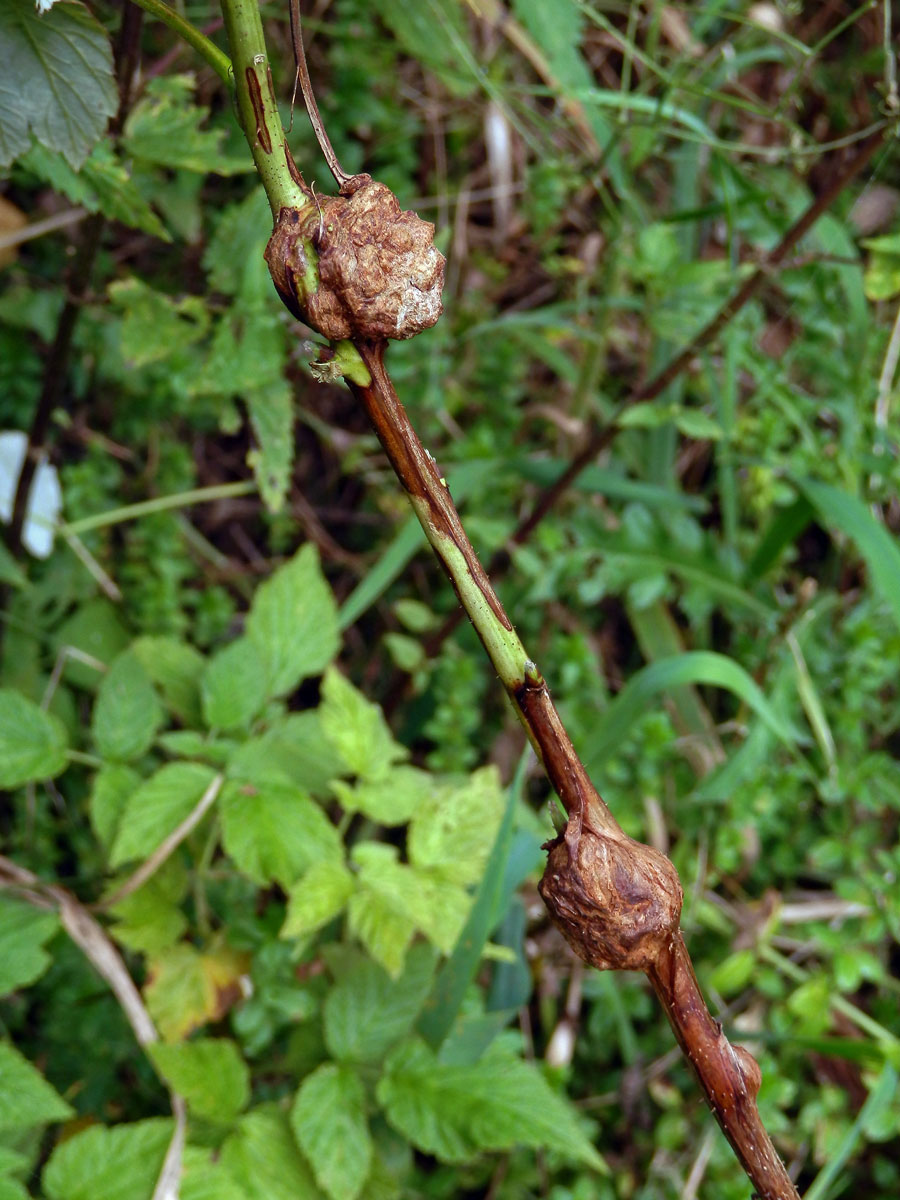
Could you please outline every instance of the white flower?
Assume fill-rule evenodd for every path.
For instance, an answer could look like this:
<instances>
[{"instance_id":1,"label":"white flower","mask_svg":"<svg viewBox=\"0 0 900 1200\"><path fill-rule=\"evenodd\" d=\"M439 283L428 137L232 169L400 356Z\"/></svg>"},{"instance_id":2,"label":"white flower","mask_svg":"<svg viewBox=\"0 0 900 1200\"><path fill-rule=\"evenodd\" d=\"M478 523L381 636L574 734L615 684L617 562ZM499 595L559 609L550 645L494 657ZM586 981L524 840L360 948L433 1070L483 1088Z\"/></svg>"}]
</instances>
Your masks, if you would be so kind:
<instances>
[{"instance_id":1,"label":"white flower","mask_svg":"<svg viewBox=\"0 0 900 1200\"><path fill-rule=\"evenodd\" d=\"M57 472L44 455L40 458L31 486L22 535L22 544L34 557L47 558L52 551L55 529L62 506L61 490ZM0 433L0 520L10 523L16 490L27 447L27 435L19 430Z\"/></svg>"}]
</instances>

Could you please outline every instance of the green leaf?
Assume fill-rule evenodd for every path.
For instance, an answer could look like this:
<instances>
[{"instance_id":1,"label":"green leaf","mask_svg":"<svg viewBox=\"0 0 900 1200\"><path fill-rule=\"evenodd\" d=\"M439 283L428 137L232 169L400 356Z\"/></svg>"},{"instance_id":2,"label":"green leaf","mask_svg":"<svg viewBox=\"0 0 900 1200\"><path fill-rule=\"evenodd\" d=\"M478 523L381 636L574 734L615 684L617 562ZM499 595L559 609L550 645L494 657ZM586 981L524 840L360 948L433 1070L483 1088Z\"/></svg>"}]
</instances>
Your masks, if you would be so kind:
<instances>
[{"instance_id":1,"label":"green leaf","mask_svg":"<svg viewBox=\"0 0 900 1200\"><path fill-rule=\"evenodd\" d=\"M187 943L179 943L152 957L148 964L148 974L144 989L146 1005L165 1041L177 1041L208 1022L221 1020L242 994L240 980L249 967L249 956L223 945L200 952Z\"/></svg>"},{"instance_id":2,"label":"green leaf","mask_svg":"<svg viewBox=\"0 0 900 1200\"><path fill-rule=\"evenodd\" d=\"M159 955L179 941L189 926L180 904L187 890L187 873L179 858L170 858L150 879L134 892L115 904L111 910L116 920L111 932L118 943L133 950L152 955Z\"/></svg>"},{"instance_id":3,"label":"green leaf","mask_svg":"<svg viewBox=\"0 0 900 1200\"><path fill-rule=\"evenodd\" d=\"M0 1175L0 1200L31 1200L31 1197L22 1184L16 1180L5 1175Z\"/></svg>"},{"instance_id":4,"label":"green leaf","mask_svg":"<svg viewBox=\"0 0 900 1200\"><path fill-rule=\"evenodd\" d=\"M232 1120L245 1106L250 1096L249 1070L234 1041L222 1038L212 1039L199 1039L172 1045L157 1043L147 1048L149 1055L171 1087L184 1098L191 1110L198 1115L222 1121Z\"/></svg>"},{"instance_id":5,"label":"green leaf","mask_svg":"<svg viewBox=\"0 0 900 1200\"><path fill-rule=\"evenodd\" d=\"M470 94L475 85L474 64L459 3L455 0L426 0L410 5L401 0L375 0L374 6L378 14L410 56L433 71L455 96L464 96Z\"/></svg>"},{"instance_id":6,"label":"green leaf","mask_svg":"<svg viewBox=\"0 0 900 1200\"><path fill-rule=\"evenodd\" d=\"M351 1068L328 1063L319 1067L303 1081L291 1111L291 1125L301 1147L312 1165L317 1182L333 1200L357 1200L369 1171L373 1148L365 1113L365 1092L361 1081Z\"/></svg>"},{"instance_id":7,"label":"green leaf","mask_svg":"<svg viewBox=\"0 0 900 1200\"><path fill-rule=\"evenodd\" d=\"M898 1087L898 1072L893 1064L886 1062L873 1084L866 1100L853 1123L836 1143L830 1146L828 1160L805 1192L805 1200L830 1200L844 1189L835 1189L835 1185L866 1133L885 1113L893 1115L896 1111L895 1099Z\"/></svg>"},{"instance_id":8,"label":"green leaf","mask_svg":"<svg viewBox=\"0 0 900 1200\"><path fill-rule=\"evenodd\" d=\"M349 812L360 812L371 819L385 825L396 826L408 821L435 792L438 786L431 775L417 768L401 764L390 768L388 773L376 779L362 778L353 785L337 779L332 784L332 789L344 809ZM446 796L449 789L439 789L442 795Z\"/></svg>"},{"instance_id":9,"label":"green leaf","mask_svg":"<svg viewBox=\"0 0 900 1200\"><path fill-rule=\"evenodd\" d=\"M132 646L133 652L161 693L165 704L177 719L187 725L200 725L200 678L207 660L193 647L172 637L146 635L136 639Z\"/></svg>"},{"instance_id":10,"label":"green leaf","mask_svg":"<svg viewBox=\"0 0 900 1200\"><path fill-rule=\"evenodd\" d=\"M336 608L333 596L322 574L315 546L308 544L257 589L246 622L246 634L258 649L267 671L269 695L277 696L292 692L304 678L323 672L339 649Z\"/></svg>"},{"instance_id":11,"label":"green leaf","mask_svg":"<svg viewBox=\"0 0 900 1200\"><path fill-rule=\"evenodd\" d=\"M277 777L283 782L292 782L305 791L317 795L325 795L330 782L346 768L328 738L324 736L318 710L309 710L277 718L266 732L243 743L229 759L229 775L252 780L266 777Z\"/></svg>"},{"instance_id":12,"label":"green leaf","mask_svg":"<svg viewBox=\"0 0 900 1200\"><path fill-rule=\"evenodd\" d=\"M590 750L586 764L590 773L597 772L604 762L622 743L632 725L647 712L650 701L660 693L679 686L698 683L718 686L731 691L752 710L781 741L792 748L796 743L797 735L790 725L780 719L756 683L739 663L723 655L709 651L691 651L658 660L634 674L594 727Z\"/></svg>"},{"instance_id":13,"label":"green leaf","mask_svg":"<svg viewBox=\"0 0 900 1200\"><path fill-rule=\"evenodd\" d=\"M128 761L138 758L148 751L163 720L163 712L149 675L131 650L122 653L115 659L101 682L92 716L92 731L99 753L108 758L120 761Z\"/></svg>"},{"instance_id":14,"label":"green leaf","mask_svg":"<svg viewBox=\"0 0 900 1200\"><path fill-rule=\"evenodd\" d=\"M116 155L109 141L100 141L78 171L73 170L61 157L37 142L18 163L74 203L93 213L100 212L110 219L143 231L166 242L172 240L165 227L132 181L125 166Z\"/></svg>"},{"instance_id":15,"label":"green leaf","mask_svg":"<svg viewBox=\"0 0 900 1200\"><path fill-rule=\"evenodd\" d=\"M122 764L114 763L104 765L94 778L89 803L89 811L91 823L98 838L105 848L110 848L113 843L129 799L142 783L141 777L131 768Z\"/></svg>"},{"instance_id":16,"label":"green leaf","mask_svg":"<svg viewBox=\"0 0 900 1200\"><path fill-rule=\"evenodd\" d=\"M348 930L363 943L372 956L395 978L402 970L406 952L416 928L415 914L421 915L421 890L412 871L397 861L397 850L393 846L371 842L357 844L352 856L360 868L357 879L358 887L348 904Z\"/></svg>"},{"instance_id":17,"label":"green leaf","mask_svg":"<svg viewBox=\"0 0 900 1200\"><path fill-rule=\"evenodd\" d=\"M242 1186L247 1200L321 1200L321 1195L293 1137L286 1117L277 1109L265 1107L255 1110L240 1118L237 1130L226 1139L221 1150L221 1159Z\"/></svg>"},{"instance_id":18,"label":"green leaf","mask_svg":"<svg viewBox=\"0 0 900 1200\"><path fill-rule=\"evenodd\" d=\"M29 782L57 777L67 766L68 739L65 728L56 717L44 711L15 689L0 689L0 788L12 789Z\"/></svg>"},{"instance_id":19,"label":"green leaf","mask_svg":"<svg viewBox=\"0 0 900 1200\"><path fill-rule=\"evenodd\" d=\"M227 1164L221 1160L219 1150L188 1144L184 1149L182 1157L182 1174L179 1183L178 1200L247 1200L247 1193Z\"/></svg>"},{"instance_id":20,"label":"green leaf","mask_svg":"<svg viewBox=\"0 0 900 1200\"><path fill-rule=\"evenodd\" d=\"M55 1148L43 1172L42 1184L48 1200L151 1200L173 1130L172 1119L154 1118L113 1127L94 1126L76 1134Z\"/></svg>"},{"instance_id":21,"label":"green leaf","mask_svg":"<svg viewBox=\"0 0 900 1200\"><path fill-rule=\"evenodd\" d=\"M395 742L379 706L369 701L334 667L325 673L322 686L322 699L319 709L323 732L337 748L349 771L364 778L375 779L386 776L393 764L406 758L409 752Z\"/></svg>"},{"instance_id":22,"label":"green leaf","mask_svg":"<svg viewBox=\"0 0 900 1200\"><path fill-rule=\"evenodd\" d=\"M5 167L30 147L29 130L48 148L61 154L77 171L95 143L102 137L108 120L116 111L118 96L113 73L109 38L102 27L81 4L58 2L49 13L38 14L31 0L6 0L0 8L0 60L4 65L0 93L0 167Z\"/></svg>"},{"instance_id":23,"label":"green leaf","mask_svg":"<svg viewBox=\"0 0 900 1200\"><path fill-rule=\"evenodd\" d=\"M104 598L95 598L82 605L59 628L54 639L57 651L72 648L90 656L107 667L118 654L127 647L129 640L128 635L113 605ZM70 657L66 664L65 680L79 687L95 691L102 679L102 669Z\"/></svg>"},{"instance_id":24,"label":"green leaf","mask_svg":"<svg viewBox=\"0 0 900 1200\"><path fill-rule=\"evenodd\" d=\"M194 77L187 75L169 76L154 78L148 83L143 98L135 105L126 122L123 133L124 145L129 154L144 162L172 169L180 169L205 174L233 175L253 170L252 164L245 153L231 155L223 147L225 129L201 129L209 114L207 109L196 104L193 99Z\"/></svg>"},{"instance_id":25,"label":"green leaf","mask_svg":"<svg viewBox=\"0 0 900 1200\"><path fill-rule=\"evenodd\" d=\"M824 523L835 526L854 541L867 566L872 584L892 611L895 620L900 628L900 551L897 542L860 499L826 484L805 479L796 481L800 489L817 510Z\"/></svg>"},{"instance_id":26,"label":"green leaf","mask_svg":"<svg viewBox=\"0 0 900 1200\"><path fill-rule=\"evenodd\" d=\"M303 876L289 891L286 919L279 935L284 938L300 937L316 931L330 922L342 911L353 892L355 886L353 877L343 864L336 860L326 860L313 863Z\"/></svg>"},{"instance_id":27,"label":"green leaf","mask_svg":"<svg viewBox=\"0 0 900 1200\"><path fill-rule=\"evenodd\" d=\"M401 1044L388 1058L376 1095L390 1123L418 1148L448 1162L462 1162L483 1150L508 1150L518 1145L555 1150L567 1158L602 1171L606 1166L582 1131L576 1110L553 1090L535 1067L520 1060L492 1055L473 1066L446 1065L438 1061L423 1043L412 1041Z\"/></svg>"},{"instance_id":28,"label":"green leaf","mask_svg":"<svg viewBox=\"0 0 900 1200\"><path fill-rule=\"evenodd\" d=\"M43 949L44 944L59 930L59 919L55 912L43 911L0 892L0 998L35 981L45 972L51 961L50 955Z\"/></svg>"},{"instance_id":29,"label":"green leaf","mask_svg":"<svg viewBox=\"0 0 900 1200\"><path fill-rule=\"evenodd\" d=\"M205 302L198 296L188 296L175 300L131 275L130 277L110 284L108 293L114 308L122 313L120 332L120 352L128 364L139 367L184 357L195 344L205 336L209 325L209 316Z\"/></svg>"},{"instance_id":30,"label":"green leaf","mask_svg":"<svg viewBox=\"0 0 900 1200\"><path fill-rule=\"evenodd\" d=\"M282 509L290 482L294 459L293 412L293 390L286 379L280 378L261 387L249 389L243 393L249 414L256 445L248 454L247 461L254 473L262 500L270 513L277 513Z\"/></svg>"},{"instance_id":31,"label":"green leaf","mask_svg":"<svg viewBox=\"0 0 900 1200\"><path fill-rule=\"evenodd\" d=\"M223 843L227 852L241 870L257 883L265 886L275 880L289 888L315 861L339 859L342 851L339 834L320 808L300 788L264 779L257 784L232 782L224 789L222 800Z\"/></svg>"},{"instance_id":32,"label":"green leaf","mask_svg":"<svg viewBox=\"0 0 900 1200\"><path fill-rule=\"evenodd\" d=\"M414 815L409 829L408 850L410 862L416 866L435 869L446 873L448 877L461 884L475 883L481 878L484 864L491 850L504 809L504 797L500 786L499 773L495 767L487 767L473 773L467 782L455 788L432 786L430 794L423 798Z\"/></svg>"},{"instance_id":33,"label":"green leaf","mask_svg":"<svg viewBox=\"0 0 900 1200\"><path fill-rule=\"evenodd\" d=\"M23 1129L42 1124L66 1120L74 1115L73 1111L29 1061L8 1042L0 1040L0 1130Z\"/></svg>"},{"instance_id":34,"label":"green leaf","mask_svg":"<svg viewBox=\"0 0 900 1200\"><path fill-rule=\"evenodd\" d=\"M203 715L207 726L214 729L229 730L247 726L264 705L266 698L266 684L265 669L257 649L249 639L245 637L236 640L212 657L206 665L201 684Z\"/></svg>"},{"instance_id":35,"label":"green leaf","mask_svg":"<svg viewBox=\"0 0 900 1200\"><path fill-rule=\"evenodd\" d=\"M576 0L554 0L552 7L541 0L513 0L513 11L532 36L537 47L547 58L556 80L568 92L593 86L592 76L579 50L583 17Z\"/></svg>"},{"instance_id":36,"label":"green leaf","mask_svg":"<svg viewBox=\"0 0 900 1200\"><path fill-rule=\"evenodd\" d=\"M205 764L178 762L165 765L138 788L128 801L110 857L111 865L118 866L131 859L146 857L187 817L197 804L215 777L215 772Z\"/></svg>"},{"instance_id":37,"label":"green leaf","mask_svg":"<svg viewBox=\"0 0 900 1200\"><path fill-rule=\"evenodd\" d=\"M394 980L376 963L364 959L342 976L326 998L324 1009L325 1040L330 1054L338 1061L364 1063L380 1061L389 1048L410 1032L433 983L436 954L429 946L421 942L410 950L402 973Z\"/></svg>"}]
</instances>

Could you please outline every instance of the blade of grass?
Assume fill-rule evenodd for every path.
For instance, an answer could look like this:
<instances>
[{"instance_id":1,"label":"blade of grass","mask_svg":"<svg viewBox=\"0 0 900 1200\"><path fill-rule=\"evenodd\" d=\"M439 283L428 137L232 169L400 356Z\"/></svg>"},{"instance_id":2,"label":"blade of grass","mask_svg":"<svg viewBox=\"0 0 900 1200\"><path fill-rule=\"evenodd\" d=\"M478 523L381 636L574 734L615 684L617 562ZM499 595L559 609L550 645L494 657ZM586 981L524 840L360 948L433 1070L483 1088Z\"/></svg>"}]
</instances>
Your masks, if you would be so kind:
<instances>
[{"instance_id":1,"label":"blade of grass","mask_svg":"<svg viewBox=\"0 0 900 1200\"><path fill-rule=\"evenodd\" d=\"M477 970L486 941L501 915L506 869L511 847L513 820L516 806L521 796L527 767L531 754L529 747L520 759L515 775L509 787L505 811L471 911L453 951L438 973L431 996L427 1002L418 1023L419 1032L432 1047L437 1049L447 1037L458 1015L465 993Z\"/></svg>"},{"instance_id":2,"label":"blade of grass","mask_svg":"<svg viewBox=\"0 0 900 1200\"><path fill-rule=\"evenodd\" d=\"M834 526L852 540L866 563L872 584L890 608L900 627L900 549L894 539L861 500L828 484L806 479L796 480L799 488L812 504L825 524Z\"/></svg>"},{"instance_id":3,"label":"blade of grass","mask_svg":"<svg viewBox=\"0 0 900 1200\"><path fill-rule=\"evenodd\" d=\"M593 745L587 756L588 772L596 773L609 756L620 747L629 730L649 708L652 700L660 693L691 684L705 684L723 688L731 692L753 711L782 743L795 752L799 736L776 712L759 687L742 666L726 656L712 651L689 651L674 657L660 660L642 669L632 677L597 723Z\"/></svg>"},{"instance_id":4,"label":"blade of grass","mask_svg":"<svg viewBox=\"0 0 900 1200\"><path fill-rule=\"evenodd\" d=\"M898 1082L897 1070L890 1063L886 1063L853 1124L830 1154L829 1160L819 1173L805 1194L804 1200L833 1200L844 1192L851 1182L848 1178L841 1181L838 1177L865 1135L866 1127L883 1113L893 1104Z\"/></svg>"}]
</instances>

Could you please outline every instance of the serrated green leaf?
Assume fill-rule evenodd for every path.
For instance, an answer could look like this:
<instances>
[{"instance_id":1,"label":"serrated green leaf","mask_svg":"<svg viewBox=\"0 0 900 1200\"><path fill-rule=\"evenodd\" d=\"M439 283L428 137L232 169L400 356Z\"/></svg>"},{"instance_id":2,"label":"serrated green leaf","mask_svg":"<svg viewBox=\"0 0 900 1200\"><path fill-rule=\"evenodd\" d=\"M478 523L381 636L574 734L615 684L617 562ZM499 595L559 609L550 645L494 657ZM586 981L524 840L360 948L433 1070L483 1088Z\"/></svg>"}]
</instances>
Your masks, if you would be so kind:
<instances>
[{"instance_id":1,"label":"serrated green leaf","mask_svg":"<svg viewBox=\"0 0 900 1200\"><path fill-rule=\"evenodd\" d=\"M148 1054L172 1088L182 1096L195 1114L223 1121L231 1120L245 1107L250 1095L249 1071L234 1041L222 1038L209 1038L171 1045L157 1043L148 1047Z\"/></svg>"},{"instance_id":2,"label":"serrated green leaf","mask_svg":"<svg viewBox=\"0 0 900 1200\"><path fill-rule=\"evenodd\" d=\"M215 772L204 764L184 762L166 764L138 788L128 801L110 857L111 865L118 866L132 859L149 855L189 814L197 804L215 777Z\"/></svg>"},{"instance_id":3,"label":"serrated green leaf","mask_svg":"<svg viewBox=\"0 0 900 1200\"><path fill-rule=\"evenodd\" d=\"M0 91L0 167L6 167L30 146L30 132L48 148L60 152L76 171L105 131L107 120L115 113L118 99L108 35L81 3L57 2L50 12L40 15L31 0L6 0L0 9L0 60L4 65Z\"/></svg>"},{"instance_id":4,"label":"serrated green leaf","mask_svg":"<svg viewBox=\"0 0 900 1200\"><path fill-rule=\"evenodd\" d=\"M153 1118L113 1127L94 1126L76 1134L55 1148L43 1172L42 1185L48 1200L150 1200L173 1132L173 1122L166 1118Z\"/></svg>"},{"instance_id":5,"label":"serrated green leaf","mask_svg":"<svg viewBox=\"0 0 900 1200\"><path fill-rule=\"evenodd\" d=\"M73 1116L73 1110L62 1099L31 1063L8 1042L0 1040L0 1130L25 1129L36 1125L65 1120Z\"/></svg>"},{"instance_id":6,"label":"serrated green leaf","mask_svg":"<svg viewBox=\"0 0 900 1200\"><path fill-rule=\"evenodd\" d=\"M224 847L239 868L258 884L265 885L275 880L289 888L314 862L324 859L338 860L342 852L339 834L320 808L299 788L269 780L260 780L258 784L230 782L224 790L221 803Z\"/></svg>"},{"instance_id":7,"label":"serrated green leaf","mask_svg":"<svg viewBox=\"0 0 900 1200\"><path fill-rule=\"evenodd\" d=\"M257 1109L240 1118L237 1130L226 1139L221 1150L221 1159L244 1189L246 1200L321 1200L321 1194L293 1137L286 1117L276 1107Z\"/></svg>"},{"instance_id":8,"label":"serrated green leaf","mask_svg":"<svg viewBox=\"0 0 900 1200\"><path fill-rule=\"evenodd\" d=\"M281 510L290 482L294 458L293 415L293 391L287 380L281 378L243 393L248 410L256 445L248 454L247 461L254 473L261 496L268 510L274 513Z\"/></svg>"},{"instance_id":9,"label":"serrated green leaf","mask_svg":"<svg viewBox=\"0 0 900 1200\"><path fill-rule=\"evenodd\" d=\"M188 1144L184 1149L182 1157L182 1171L179 1185L178 1200L247 1200L247 1193L229 1166L222 1162L218 1150Z\"/></svg>"},{"instance_id":10,"label":"serrated green leaf","mask_svg":"<svg viewBox=\"0 0 900 1200\"><path fill-rule=\"evenodd\" d=\"M286 918L279 935L284 938L300 937L316 931L334 919L343 909L354 890L354 878L339 860L328 860L314 862L299 881L290 889Z\"/></svg>"},{"instance_id":11,"label":"serrated green leaf","mask_svg":"<svg viewBox=\"0 0 900 1200\"><path fill-rule=\"evenodd\" d=\"M399 863L397 847L387 844L364 842L354 846L352 857L359 867L356 878L357 888L347 905L348 929L362 941L371 954L394 978L400 972L412 933L418 929L446 954L452 949L471 905L471 898L463 887L430 870Z\"/></svg>"},{"instance_id":12,"label":"serrated green leaf","mask_svg":"<svg viewBox=\"0 0 900 1200\"><path fill-rule=\"evenodd\" d=\"M409 820L438 791L445 792L428 773L417 768L401 764L390 768L389 773L375 779L359 779L354 785L336 779L331 787L344 809L350 812L360 812L371 819L388 826L401 824Z\"/></svg>"},{"instance_id":13,"label":"serrated green leaf","mask_svg":"<svg viewBox=\"0 0 900 1200\"><path fill-rule=\"evenodd\" d=\"M461 884L477 882L481 877L484 865L491 850L504 811L504 797L497 768L487 767L474 772L464 785L456 787L434 787L430 796L424 799L417 809L410 824L408 840L409 861L415 866L446 872L448 877Z\"/></svg>"},{"instance_id":14,"label":"serrated green leaf","mask_svg":"<svg viewBox=\"0 0 900 1200\"><path fill-rule=\"evenodd\" d=\"M309 710L276 718L266 732L243 743L229 759L229 775L234 778L244 778L250 781L271 776L292 783L311 794L324 795L330 782L346 768L329 739L324 736L318 710Z\"/></svg>"},{"instance_id":15,"label":"serrated green leaf","mask_svg":"<svg viewBox=\"0 0 900 1200\"><path fill-rule=\"evenodd\" d=\"M461 1162L484 1150L507 1150L517 1145L555 1150L573 1161L581 1162L598 1171L606 1166L581 1129L577 1112L568 1102L551 1089L537 1068L520 1060L493 1055L472 1067L441 1064L423 1043L412 1041L401 1044L388 1058L376 1094L390 1123L418 1148L448 1162Z\"/></svg>"},{"instance_id":16,"label":"serrated green leaf","mask_svg":"<svg viewBox=\"0 0 900 1200\"><path fill-rule=\"evenodd\" d=\"M150 747L163 720L163 712L149 675L131 650L122 653L114 660L100 685L92 716L92 733L99 752L106 758L126 762L142 756Z\"/></svg>"},{"instance_id":17,"label":"serrated green leaf","mask_svg":"<svg viewBox=\"0 0 900 1200\"><path fill-rule=\"evenodd\" d=\"M56 777L63 771L67 763L68 740L65 728L56 717L44 711L15 689L0 689L0 788L15 788L32 781Z\"/></svg>"},{"instance_id":18,"label":"serrated green leaf","mask_svg":"<svg viewBox=\"0 0 900 1200\"><path fill-rule=\"evenodd\" d=\"M394 740L379 706L366 699L335 667L324 675L319 713L323 731L337 749L351 773L368 779L384 779L393 764L407 758L409 753Z\"/></svg>"},{"instance_id":19,"label":"serrated green leaf","mask_svg":"<svg viewBox=\"0 0 900 1200\"><path fill-rule=\"evenodd\" d=\"M59 920L56 913L43 911L0 892L0 998L37 980L49 966L52 957L42 947L59 929Z\"/></svg>"},{"instance_id":20,"label":"serrated green leaf","mask_svg":"<svg viewBox=\"0 0 900 1200\"><path fill-rule=\"evenodd\" d=\"M203 256L203 265L209 274L209 283L213 289L229 296L239 296L248 305L269 307L271 280L263 255L270 232L271 214L264 188L258 185L243 200L224 209Z\"/></svg>"},{"instance_id":21,"label":"serrated green leaf","mask_svg":"<svg viewBox=\"0 0 900 1200\"><path fill-rule=\"evenodd\" d=\"M113 763L104 765L94 778L89 801L89 811L91 823L98 838L105 848L110 848L114 840L129 799L141 784L141 777L133 769L122 764Z\"/></svg>"},{"instance_id":22,"label":"serrated green leaf","mask_svg":"<svg viewBox=\"0 0 900 1200\"><path fill-rule=\"evenodd\" d=\"M238 729L247 725L264 705L266 698L266 685L265 668L256 647L247 637L236 640L212 657L207 664L201 681L201 692L204 720L209 728L222 730Z\"/></svg>"},{"instance_id":23,"label":"serrated green leaf","mask_svg":"<svg viewBox=\"0 0 900 1200\"><path fill-rule=\"evenodd\" d=\"M246 622L246 634L256 646L267 669L269 696L279 696L293 691L302 680L325 669L339 649L336 608L333 596L322 574L316 549L307 543L289 562L278 568L272 576L257 588Z\"/></svg>"},{"instance_id":24,"label":"serrated green leaf","mask_svg":"<svg viewBox=\"0 0 900 1200\"><path fill-rule=\"evenodd\" d=\"M226 130L202 128L209 115L208 109L197 105L193 100L194 82L192 75L171 75L150 80L142 99L136 104L125 123L122 140L129 154L144 162L171 169L181 169L202 174L212 173L223 175L245 173L253 169L252 163L245 154L231 155L223 148Z\"/></svg>"},{"instance_id":25,"label":"serrated green leaf","mask_svg":"<svg viewBox=\"0 0 900 1200\"><path fill-rule=\"evenodd\" d=\"M187 944L182 943L168 948L160 954L152 956L148 964L148 977L143 989L146 1005L165 1041L177 1041L210 1021L220 1021L242 994L239 981L249 967L249 956L225 946L218 946L202 952Z\"/></svg>"},{"instance_id":26,"label":"serrated green leaf","mask_svg":"<svg viewBox=\"0 0 900 1200\"><path fill-rule=\"evenodd\" d=\"M132 650L160 692L167 708L182 722L188 725L198 725L200 721L200 679L206 660L195 648L172 637L146 635L135 639Z\"/></svg>"},{"instance_id":27,"label":"serrated green leaf","mask_svg":"<svg viewBox=\"0 0 900 1200\"><path fill-rule=\"evenodd\" d=\"M290 1114L291 1125L298 1142L312 1166L317 1182L333 1200L356 1200L369 1172L373 1148L365 1112L365 1093L361 1080L351 1068L326 1062L303 1080Z\"/></svg>"},{"instance_id":28,"label":"serrated green leaf","mask_svg":"<svg viewBox=\"0 0 900 1200\"><path fill-rule=\"evenodd\" d=\"M411 6L402 0L375 0L375 7L380 17L411 56L435 72L452 93L458 96L469 95L475 86L477 74L460 5L456 0L424 0Z\"/></svg>"},{"instance_id":29,"label":"serrated green leaf","mask_svg":"<svg viewBox=\"0 0 900 1200\"><path fill-rule=\"evenodd\" d=\"M594 83L591 73L579 49L583 15L577 0L555 0L551 6L540 0L513 0L513 11L531 35L536 45L546 57L555 78L566 92L592 87Z\"/></svg>"},{"instance_id":30,"label":"serrated green leaf","mask_svg":"<svg viewBox=\"0 0 900 1200\"><path fill-rule=\"evenodd\" d=\"M324 1027L326 1044L330 1053L338 1062L379 1062L389 1048L409 1032L425 1001L432 984L437 956L431 947L421 943L410 949L402 974L393 980L378 963L363 960L343 976L327 996L324 1008Z\"/></svg>"},{"instance_id":31,"label":"serrated green leaf","mask_svg":"<svg viewBox=\"0 0 900 1200\"><path fill-rule=\"evenodd\" d=\"M209 315L204 301L198 296L188 296L176 300L132 276L111 284L108 290L113 306L123 314L120 327L121 353L127 363L137 367L179 358L206 335L209 325Z\"/></svg>"},{"instance_id":32,"label":"serrated green leaf","mask_svg":"<svg viewBox=\"0 0 900 1200\"><path fill-rule=\"evenodd\" d=\"M168 231L134 184L124 164L118 159L112 146L107 140L96 144L79 171L73 170L64 159L36 142L20 160L19 165L50 185L53 189L92 213L101 212L108 218L145 232L166 242L172 241Z\"/></svg>"},{"instance_id":33,"label":"serrated green leaf","mask_svg":"<svg viewBox=\"0 0 900 1200\"><path fill-rule=\"evenodd\" d=\"M188 920L179 906L187 889L187 873L180 859L170 859L141 887L114 905L110 911L117 921L112 928L113 937L119 944L136 951L157 956L178 942L188 927Z\"/></svg>"}]
</instances>

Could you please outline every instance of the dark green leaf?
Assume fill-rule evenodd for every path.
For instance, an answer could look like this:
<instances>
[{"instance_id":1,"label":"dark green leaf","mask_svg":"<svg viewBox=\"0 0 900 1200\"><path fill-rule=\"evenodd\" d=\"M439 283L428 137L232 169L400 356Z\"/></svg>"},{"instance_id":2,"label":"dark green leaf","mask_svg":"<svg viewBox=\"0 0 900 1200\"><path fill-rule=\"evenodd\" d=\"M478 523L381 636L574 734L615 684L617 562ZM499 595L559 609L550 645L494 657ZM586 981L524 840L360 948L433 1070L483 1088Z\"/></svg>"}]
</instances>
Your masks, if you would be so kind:
<instances>
[{"instance_id":1,"label":"dark green leaf","mask_svg":"<svg viewBox=\"0 0 900 1200\"><path fill-rule=\"evenodd\" d=\"M57 2L47 14L37 14L33 0L6 0L0 8L0 62L4 63L0 88L0 167L7 166L30 147L29 131L49 149L61 153L73 168L77 170L104 132L108 119L115 113L118 99L112 68L112 57L107 34L81 3Z\"/></svg>"},{"instance_id":2,"label":"dark green leaf","mask_svg":"<svg viewBox=\"0 0 900 1200\"><path fill-rule=\"evenodd\" d=\"M365 1093L361 1080L350 1067L327 1063L319 1067L303 1081L291 1111L291 1124L298 1141L312 1166L317 1182L333 1200L356 1200L368 1175L373 1149L365 1112Z\"/></svg>"},{"instance_id":3,"label":"dark green leaf","mask_svg":"<svg viewBox=\"0 0 900 1200\"><path fill-rule=\"evenodd\" d=\"M8 1042L2 1041L0 1045L0 1130L23 1129L36 1125L65 1120L73 1115L72 1109L62 1099L31 1063Z\"/></svg>"},{"instance_id":4,"label":"dark green leaf","mask_svg":"<svg viewBox=\"0 0 900 1200\"><path fill-rule=\"evenodd\" d=\"M92 732L99 752L105 757L120 761L129 761L144 755L151 745L163 719L162 709L148 674L132 651L126 651L114 660L100 686L92 718Z\"/></svg>"},{"instance_id":5,"label":"dark green leaf","mask_svg":"<svg viewBox=\"0 0 900 1200\"><path fill-rule=\"evenodd\" d=\"M113 1127L97 1126L81 1131L57 1146L44 1169L42 1181L48 1200L151 1200L173 1130L173 1123L170 1119L155 1118Z\"/></svg>"},{"instance_id":6,"label":"dark green leaf","mask_svg":"<svg viewBox=\"0 0 900 1200\"><path fill-rule=\"evenodd\" d=\"M67 762L67 735L62 723L54 716L45 712L19 692L11 689L0 689L0 788L18 787L28 782L55 777L64 770Z\"/></svg>"}]
</instances>

